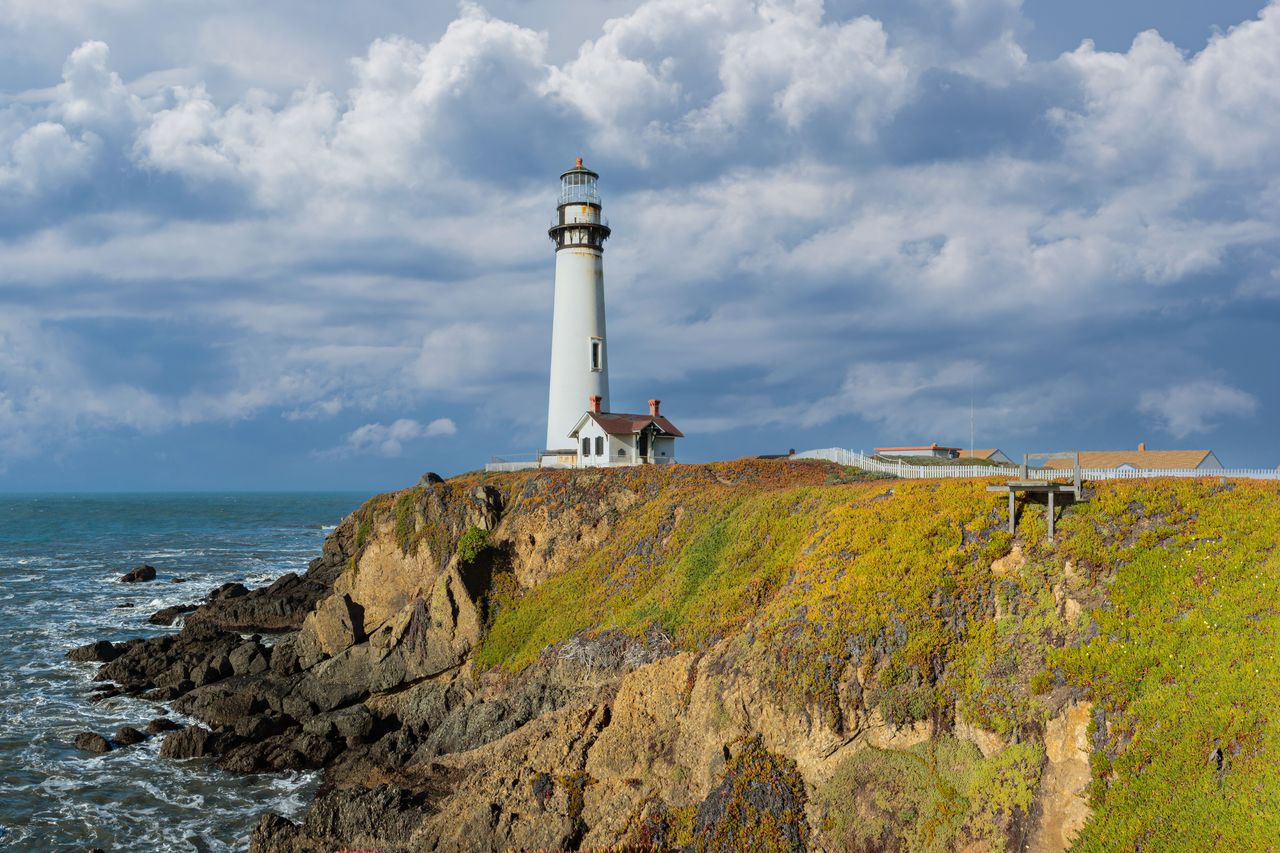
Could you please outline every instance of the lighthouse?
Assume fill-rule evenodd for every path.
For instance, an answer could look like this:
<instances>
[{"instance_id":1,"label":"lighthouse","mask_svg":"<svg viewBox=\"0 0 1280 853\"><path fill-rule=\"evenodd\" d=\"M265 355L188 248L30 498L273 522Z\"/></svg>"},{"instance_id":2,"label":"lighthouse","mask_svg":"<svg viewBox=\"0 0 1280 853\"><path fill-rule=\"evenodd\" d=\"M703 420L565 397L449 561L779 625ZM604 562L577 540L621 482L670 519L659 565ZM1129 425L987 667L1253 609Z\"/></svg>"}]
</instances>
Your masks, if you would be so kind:
<instances>
[{"instance_id":1,"label":"lighthouse","mask_svg":"<svg viewBox=\"0 0 1280 853\"><path fill-rule=\"evenodd\" d=\"M575 439L569 436L591 401L602 411L609 411L608 348L606 332L603 269L604 242L612 233L604 216L597 186L598 174L584 167L581 156L573 168L561 174L561 186L555 218L548 232L556 250L554 301L546 447L542 463L553 464L576 453Z\"/></svg>"}]
</instances>

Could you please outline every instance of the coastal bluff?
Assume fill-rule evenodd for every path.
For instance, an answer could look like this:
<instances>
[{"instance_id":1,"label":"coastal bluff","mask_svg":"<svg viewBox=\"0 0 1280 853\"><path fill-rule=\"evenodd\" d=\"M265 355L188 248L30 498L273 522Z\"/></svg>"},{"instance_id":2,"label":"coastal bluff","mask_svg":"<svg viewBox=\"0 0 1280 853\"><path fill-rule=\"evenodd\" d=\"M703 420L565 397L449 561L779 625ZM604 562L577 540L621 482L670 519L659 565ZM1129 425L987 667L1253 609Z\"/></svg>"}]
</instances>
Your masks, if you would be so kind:
<instances>
[{"instance_id":1,"label":"coastal bluff","mask_svg":"<svg viewBox=\"0 0 1280 853\"><path fill-rule=\"evenodd\" d=\"M1051 543L1042 506L1024 507L1015 536L984 481L898 481L815 461L742 460L717 464L465 475L373 498L338 525L306 572L255 590L227 584L187 616L180 631L154 639L92 644L72 653L99 661L102 686L165 703L201 722L166 734L161 753L174 759L205 758L236 774L321 769L324 784L300 822L264 813L248 839L253 851L570 849L1048 851L1071 849L1250 849L1280 833L1280 783L1272 770L1280 758L1280 668L1273 653L1280 634L1280 495L1275 484L1208 479L1096 483L1089 501L1063 508Z\"/></svg>"}]
</instances>

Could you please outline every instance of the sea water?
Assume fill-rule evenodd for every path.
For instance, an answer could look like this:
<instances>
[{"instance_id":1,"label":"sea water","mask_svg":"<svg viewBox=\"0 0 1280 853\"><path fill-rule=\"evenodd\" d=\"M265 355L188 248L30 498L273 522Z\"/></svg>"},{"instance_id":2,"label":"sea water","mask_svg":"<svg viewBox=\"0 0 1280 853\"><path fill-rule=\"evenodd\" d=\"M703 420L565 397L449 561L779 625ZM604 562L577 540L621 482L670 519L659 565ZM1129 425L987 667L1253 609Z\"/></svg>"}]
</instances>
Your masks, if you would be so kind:
<instances>
[{"instance_id":1,"label":"sea water","mask_svg":"<svg viewBox=\"0 0 1280 853\"><path fill-rule=\"evenodd\" d=\"M206 759L174 761L159 758L160 737L96 757L74 749L75 734L89 729L108 737L123 724L142 729L160 710L156 704L122 696L91 704L88 700L98 664L66 661L66 650L93 641L157 636L178 629L148 625L147 616L164 606L201 602L212 588L230 581L261 586L290 571L301 573L321 549L324 536L366 497L358 494L253 494L0 495L0 849L53 851L86 849L192 851L243 850L259 813L270 810L293 818L303 811L318 783L318 773L297 773L242 776L222 772ZM156 566L158 579L148 583L120 584L119 575L143 562Z\"/></svg>"}]
</instances>

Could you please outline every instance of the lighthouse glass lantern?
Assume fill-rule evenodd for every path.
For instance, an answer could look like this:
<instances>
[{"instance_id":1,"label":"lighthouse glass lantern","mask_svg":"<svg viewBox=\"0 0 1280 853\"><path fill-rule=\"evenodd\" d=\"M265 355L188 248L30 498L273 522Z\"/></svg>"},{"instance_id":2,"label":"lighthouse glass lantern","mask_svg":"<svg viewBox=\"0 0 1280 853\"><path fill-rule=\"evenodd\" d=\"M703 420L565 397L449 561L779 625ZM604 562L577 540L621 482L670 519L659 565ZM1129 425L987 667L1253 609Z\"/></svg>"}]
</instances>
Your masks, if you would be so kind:
<instances>
[{"instance_id":1,"label":"lighthouse glass lantern","mask_svg":"<svg viewBox=\"0 0 1280 853\"><path fill-rule=\"evenodd\" d=\"M576 454L576 446L569 434L586 409L590 398L598 396L603 411L609 411L608 362L608 341L606 333L603 270L603 248L612 231L603 215L597 173L586 168L579 157L574 167L561 175L561 185L556 214L547 233L555 245L556 257L551 360L545 459Z\"/></svg>"}]
</instances>

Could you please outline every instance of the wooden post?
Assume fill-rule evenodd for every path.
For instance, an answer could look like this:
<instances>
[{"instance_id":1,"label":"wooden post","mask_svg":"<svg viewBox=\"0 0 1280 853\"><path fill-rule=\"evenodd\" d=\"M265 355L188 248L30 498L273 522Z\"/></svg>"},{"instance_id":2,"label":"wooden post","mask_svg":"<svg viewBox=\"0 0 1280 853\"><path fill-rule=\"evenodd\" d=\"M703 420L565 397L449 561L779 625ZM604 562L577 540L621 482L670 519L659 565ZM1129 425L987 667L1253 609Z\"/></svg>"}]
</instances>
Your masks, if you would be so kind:
<instances>
[{"instance_id":1,"label":"wooden post","mask_svg":"<svg viewBox=\"0 0 1280 853\"><path fill-rule=\"evenodd\" d=\"M1052 542L1054 537L1055 525L1054 513L1055 505L1055 492L1051 489L1048 493L1048 541Z\"/></svg>"},{"instance_id":2,"label":"wooden post","mask_svg":"<svg viewBox=\"0 0 1280 853\"><path fill-rule=\"evenodd\" d=\"M1009 519L1009 531L1011 535L1016 535L1016 506L1015 508L1016 492L1011 488L1008 493L1009 497L1008 503Z\"/></svg>"}]
</instances>

